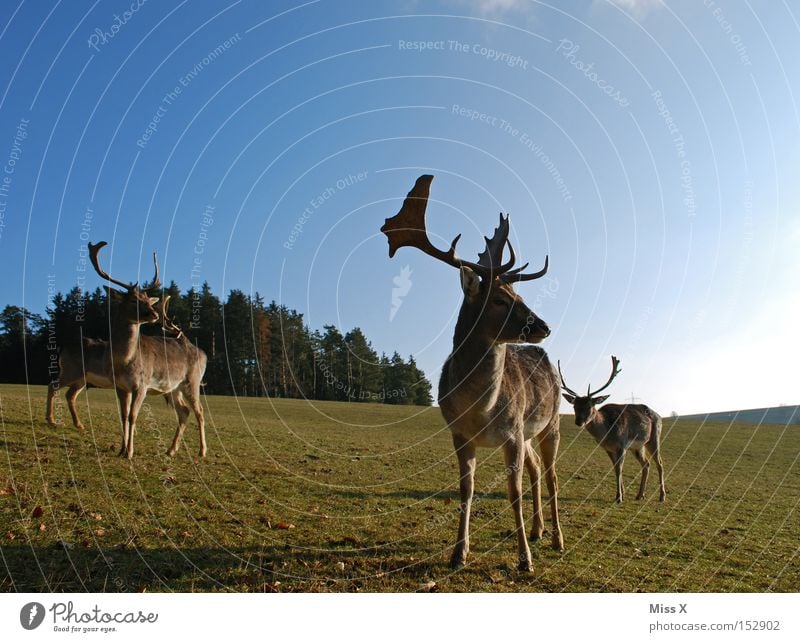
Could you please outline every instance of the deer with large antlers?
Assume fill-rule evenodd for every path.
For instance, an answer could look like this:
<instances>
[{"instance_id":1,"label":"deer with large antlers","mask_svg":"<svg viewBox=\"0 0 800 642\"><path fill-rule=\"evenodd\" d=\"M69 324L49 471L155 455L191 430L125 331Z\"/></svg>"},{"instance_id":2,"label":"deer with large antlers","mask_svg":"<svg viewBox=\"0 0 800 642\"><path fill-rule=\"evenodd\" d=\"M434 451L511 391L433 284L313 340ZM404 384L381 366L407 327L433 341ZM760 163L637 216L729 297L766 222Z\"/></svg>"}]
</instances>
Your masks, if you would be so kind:
<instances>
[{"instance_id":1,"label":"deer with large antlers","mask_svg":"<svg viewBox=\"0 0 800 642\"><path fill-rule=\"evenodd\" d=\"M419 176L396 216L389 218L381 229L388 237L390 258L402 246L415 247L430 256L458 269L464 297L456 325L452 350L443 367L439 384L438 403L451 432L460 472L460 507L457 540L450 562L453 569L465 565L470 546L469 525L474 486L477 447L502 448L505 460L509 499L513 509L520 570L531 570L531 559L522 511L523 469L529 473L533 494L533 521L531 540L537 540L543 536L540 484L541 461L532 444L535 436L541 449L550 501L553 549L564 550L558 514L558 486L555 463L559 442L559 381L555 370L543 349L530 344L540 342L550 334L548 326L531 311L512 287L513 283L533 280L544 276L548 268L547 258L541 271L525 274L526 265L514 270L515 253L508 239L509 219L501 214L500 224L475 263L458 258L455 251L460 235L455 238L448 250L441 250L431 243L426 232L425 215L433 175ZM510 258L503 264L503 255L507 245Z\"/></svg>"},{"instance_id":2,"label":"deer with large antlers","mask_svg":"<svg viewBox=\"0 0 800 642\"><path fill-rule=\"evenodd\" d=\"M122 446L119 455L133 458L136 419L148 391L170 396L178 415L179 427L168 453L171 457L176 453L190 409L194 412L200 431L200 456L204 458L207 450L202 406L200 400L200 387L207 360L205 353L190 342L179 338L153 337L140 334L141 324L158 322L160 316L156 306L158 300L136 284L128 284L113 278L99 266L98 253L107 243L89 244L90 261L100 277L124 289L124 292L104 285L108 295L115 303L116 318L112 318L110 340L112 374L119 401L122 426ZM157 262L154 283L148 289L157 289L160 285Z\"/></svg>"},{"instance_id":3,"label":"deer with large antlers","mask_svg":"<svg viewBox=\"0 0 800 642\"><path fill-rule=\"evenodd\" d=\"M564 397L574 408L576 425L586 428L596 441L608 454L614 467L616 479L616 501L621 504L624 494L622 480L622 472L626 451L631 450L642 467L640 487L636 499L640 500L644 498L649 471L649 459L653 459L657 465L660 481L660 501L664 501L666 496L663 465L660 450L660 438L662 426L662 419L658 414L647 406L642 404L607 404L601 407L596 407L608 399L609 395L596 396L608 387L620 372L618 359L612 355L612 372L606 384L593 392L590 385L585 396L581 396L566 385L558 363L558 369Z\"/></svg>"},{"instance_id":4,"label":"deer with large antlers","mask_svg":"<svg viewBox=\"0 0 800 642\"><path fill-rule=\"evenodd\" d=\"M110 347L108 340L82 337L80 344L65 344L58 353L59 378L49 383L46 407L46 422L52 427L57 427L54 412L54 402L59 390L66 387L65 399L75 428L79 430L85 429L76 409L76 398L88 386L107 389L115 387L114 382ZM158 265L154 254L156 274L153 284L158 285ZM150 290L156 290L152 285L140 288L150 296Z\"/></svg>"}]
</instances>

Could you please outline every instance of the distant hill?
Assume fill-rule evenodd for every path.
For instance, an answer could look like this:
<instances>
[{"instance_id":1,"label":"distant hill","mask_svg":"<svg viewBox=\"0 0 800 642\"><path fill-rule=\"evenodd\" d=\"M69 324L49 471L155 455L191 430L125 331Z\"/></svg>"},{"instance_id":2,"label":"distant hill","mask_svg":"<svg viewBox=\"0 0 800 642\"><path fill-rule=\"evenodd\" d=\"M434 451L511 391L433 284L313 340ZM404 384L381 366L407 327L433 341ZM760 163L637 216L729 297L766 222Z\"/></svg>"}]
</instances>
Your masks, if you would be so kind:
<instances>
[{"instance_id":1,"label":"distant hill","mask_svg":"<svg viewBox=\"0 0 800 642\"><path fill-rule=\"evenodd\" d=\"M736 422L754 424L767 424L800 425L800 405L785 406L707 413L688 415L681 415L677 418L701 421Z\"/></svg>"}]
</instances>

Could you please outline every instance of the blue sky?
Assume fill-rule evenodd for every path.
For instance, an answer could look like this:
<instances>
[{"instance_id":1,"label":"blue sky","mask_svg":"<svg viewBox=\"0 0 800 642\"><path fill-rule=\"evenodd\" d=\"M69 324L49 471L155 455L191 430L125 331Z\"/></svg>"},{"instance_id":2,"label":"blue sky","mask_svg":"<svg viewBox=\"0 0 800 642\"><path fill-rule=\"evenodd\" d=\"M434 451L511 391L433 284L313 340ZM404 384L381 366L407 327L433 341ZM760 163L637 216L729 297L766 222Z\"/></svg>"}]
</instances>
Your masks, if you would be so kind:
<instances>
[{"instance_id":1,"label":"blue sky","mask_svg":"<svg viewBox=\"0 0 800 642\"><path fill-rule=\"evenodd\" d=\"M164 2L127 0L90 3L24 2L4 7L0 39L3 64L0 103L0 250L7 268L0 299L43 311L51 285L64 292L78 282L85 238L110 241L109 271L123 279L149 278L151 251L158 250L164 274L185 288L206 279L221 297L232 287L255 292L302 311L311 326L361 327L378 350L413 354L434 383L448 351L461 295L456 271L408 248L390 260L380 225L395 212L419 173L436 174L428 216L431 235L444 243L461 232L460 255L474 258L501 211L510 213L516 254L536 267L550 255L549 278L520 285L517 290L554 331L544 346L562 365L572 388L605 382L613 353L621 359L622 372L611 391L615 402L634 395L666 414L799 402L796 373L800 227L798 196L800 109L796 102L799 13L786 2L699 0L588 0L548 4L525 0L334 2ZM393 282L408 265L411 285L391 319ZM89 272L84 283L94 289L100 280Z\"/></svg>"}]
</instances>

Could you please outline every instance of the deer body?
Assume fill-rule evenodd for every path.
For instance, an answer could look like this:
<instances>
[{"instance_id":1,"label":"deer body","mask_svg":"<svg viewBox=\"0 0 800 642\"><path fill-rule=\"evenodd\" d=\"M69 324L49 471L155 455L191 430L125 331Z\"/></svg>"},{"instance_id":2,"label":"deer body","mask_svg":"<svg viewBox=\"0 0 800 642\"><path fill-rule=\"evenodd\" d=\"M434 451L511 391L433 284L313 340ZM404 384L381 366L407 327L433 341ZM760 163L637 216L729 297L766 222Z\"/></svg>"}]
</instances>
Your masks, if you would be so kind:
<instances>
[{"instance_id":1,"label":"deer body","mask_svg":"<svg viewBox=\"0 0 800 642\"><path fill-rule=\"evenodd\" d=\"M175 408L179 425L168 454L172 456L177 452L189 412L194 411L200 431L200 456L204 457L207 451L202 407L200 401L200 388L207 361L205 353L193 345L166 316L166 298L159 309L154 308L159 299L148 295L148 291L160 287L157 263L154 258L156 273L152 285L144 289L115 280L99 267L98 253L107 243L102 242L95 245L89 244L90 259L95 270L101 277L126 289L122 291L106 286L107 295L117 303L113 309L109 344L111 369L119 403L122 428L122 444L119 455L132 459L134 452L134 438L137 417L148 391L166 395ZM141 324L157 322L160 318L164 328L178 332L178 338L141 336Z\"/></svg>"},{"instance_id":2,"label":"deer body","mask_svg":"<svg viewBox=\"0 0 800 642\"><path fill-rule=\"evenodd\" d=\"M563 540L558 518L557 492L558 487L554 464L559 442L559 380L544 351L529 343L537 343L549 335L550 329L526 305L511 287L512 283L542 277L548 268L533 274L521 274L525 267L512 270L515 259L512 246L508 243L508 218L500 217L500 225L476 264L461 260L455 254L456 237L448 253L435 248L426 236L424 217L432 175L420 176L404 203L402 209L381 228L389 239L391 257L400 246L412 246L459 269L464 297L455 330L453 351L444 364L439 384L438 402L450 429L459 465L461 501L457 539L450 565L457 569L465 564L470 549L469 525L478 447L503 448L509 497L514 513L520 570L530 570L531 560L522 511L522 489L523 471L528 470L533 492L534 515L531 539L540 539L544 530L541 514L540 460L531 442L536 437L542 450L550 499L553 549L563 550ZM502 264L503 252L507 244L511 254L510 262Z\"/></svg>"},{"instance_id":3,"label":"deer body","mask_svg":"<svg viewBox=\"0 0 800 642\"><path fill-rule=\"evenodd\" d=\"M100 388L114 388L110 353L108 341L88 338L82 338L82 350L72 346L64 346L59 354L59 380L49 383L46 410L46 421L51 427L55 427L54 406L55 397L61 388L68 388L65 396L74 426L80 430L85 429L76 410L76 398L88 384Z\"/></svg>"},{"instance_id":4,"label":"deer body","mask_svg":"<svg viewBox=\"0 0 800 642\"><path fill-rule=\"evenodd\" d=\"M624 497L624 490L622 482L622 471L626 452L631 449L642 468L640 487L636 499L641 501L644 497L651 459L655 461L659 472L660 490L660 502L665 500L664 470L660 452L660 439L663 419L654 411L644 404L606 404L598 408L609 396L595 396L602 390L609 386L619 372L617 358L612 356L612 373L607 383L601 388L592 392L590 387L585 396L580 396L565 385L562 375L561 381L565 399L574 407L576 425L584 427L608 454L614 467L616 480L616 502L621 503Z\"/></svg>"}]
</instances>

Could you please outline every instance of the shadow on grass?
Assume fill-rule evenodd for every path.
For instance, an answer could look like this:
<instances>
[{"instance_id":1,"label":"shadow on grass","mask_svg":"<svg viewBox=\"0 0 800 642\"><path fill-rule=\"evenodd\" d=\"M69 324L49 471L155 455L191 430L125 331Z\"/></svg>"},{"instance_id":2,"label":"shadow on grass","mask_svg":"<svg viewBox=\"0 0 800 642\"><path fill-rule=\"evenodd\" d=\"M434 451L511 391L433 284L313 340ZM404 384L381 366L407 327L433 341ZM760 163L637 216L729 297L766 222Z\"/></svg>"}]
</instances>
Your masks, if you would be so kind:
<instances>
[{"instance_id":1,"label":"shadow on grass","mask_svg":"<svg viewBox=\"0 0 800 642\"><path fill-rule=\"evenodd\" d=\"M392 574L393 578L383 590L392 590L391 585L400 574L410 582L422 582L433 573L442 571L438 564L405 562L413 549L411 543L368 546L352 538L329 542L326 548L296 548L291 546L237 547L146 548L126 547L90 548L32 547L24 545L4 546L1 550L0 592L124 592L161 591L343 591L360 590L362 581L374 582L376 576Z\"/></svg>"}]
</instances>

